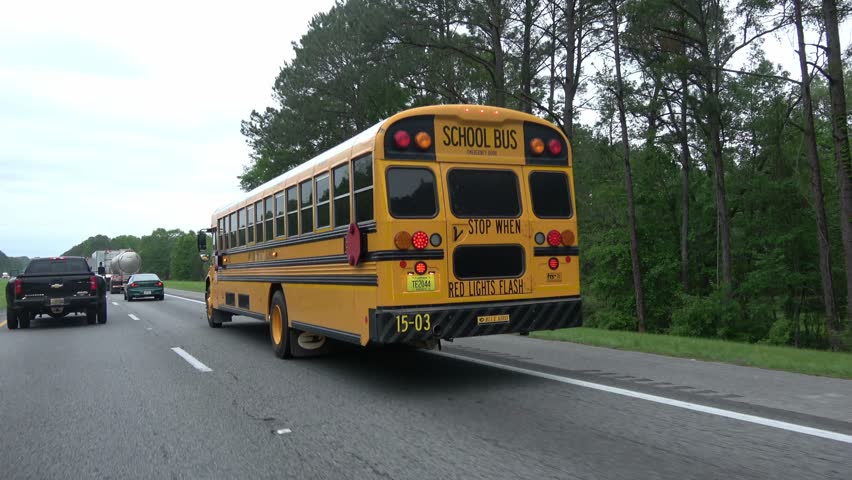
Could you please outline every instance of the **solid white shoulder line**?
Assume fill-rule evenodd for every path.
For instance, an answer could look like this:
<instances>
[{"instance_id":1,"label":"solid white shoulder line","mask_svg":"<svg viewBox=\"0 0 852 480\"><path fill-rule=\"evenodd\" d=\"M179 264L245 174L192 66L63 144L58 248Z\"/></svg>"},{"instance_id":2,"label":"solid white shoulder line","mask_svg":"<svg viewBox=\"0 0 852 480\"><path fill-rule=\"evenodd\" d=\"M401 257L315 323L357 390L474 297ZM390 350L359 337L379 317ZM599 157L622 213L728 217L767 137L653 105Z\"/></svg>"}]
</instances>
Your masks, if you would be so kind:
<instances>
[{"instance_id":1,"label":"solid white shoulder line","mask_svg":"<svg viewBox=\"0 0 852 480\"><path fill-rule=\"evenodd\" d=\"M672 406L747 422L837 441L852 444L852 436L835 432L800 425L708 406L647 394L640 392L585 381L557 375L492 362L448 353L435 353L443 356L529 375L587 388Z\"/></svg>"},{"instance_id":2,"label":"solid white shoulder line","mask_svg":"<svg viewBox=\"0 0 852 480\"><path fill-rule=\"evenodd\" d=\"M212 370L204 364L183 349L179 347L170 348L185 360L191 365L198 370L204 372L211 372Z\"/></svg>"}]
</instances>

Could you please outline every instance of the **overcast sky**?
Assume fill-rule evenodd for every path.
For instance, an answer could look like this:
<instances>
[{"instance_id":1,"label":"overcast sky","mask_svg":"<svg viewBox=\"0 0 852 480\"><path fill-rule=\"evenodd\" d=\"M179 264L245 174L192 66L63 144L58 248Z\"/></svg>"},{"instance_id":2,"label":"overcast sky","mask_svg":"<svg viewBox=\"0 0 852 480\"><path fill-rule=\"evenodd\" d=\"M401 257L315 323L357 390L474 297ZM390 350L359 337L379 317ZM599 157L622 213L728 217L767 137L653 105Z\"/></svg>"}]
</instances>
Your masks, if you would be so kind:
<instances>
[{"instance_id":1,"label":"overcast sky","mask_svg":"<svg viewBox=\"0 0 852 480\"><path fill-rule=\"evenodd\" d=\"M91 235L149 234L156 227L190 229L209 226L211 211L239 195L237 176L248 161L248 149L238 127L251 111L271 104L271 87L282 64L293 55L291 44L306 33L311 16L330 9L334 0L214 2L149 0L145 2L39 1L4 2L0 14L0 196L2 203L0 250L11 256L47 256L60 254Z\"/></svg>"},{"instance_id":2,"label":"overcast sky","mask_svg":"<svg viewBox=\"0 0 852 480\"><path fill-rule=\"evenodd\" d=\"M127 2L57 1L6 1L0 11L0 214L0 250L10 256L55 256L94 234L143 236L158 227L188 230L209 226L211 212L240 196L237 177L248 160L249 149L239 131L240 121L271 103L271 87L282 63L292 57L291 43L306 33L311 16L330 9L334 0L214 2L148 0L129 7ZM771 40L770 56L797 75L792 33ZM850 44L847 24L842 35L844 48Z\"/></svg>"}]
</instances>

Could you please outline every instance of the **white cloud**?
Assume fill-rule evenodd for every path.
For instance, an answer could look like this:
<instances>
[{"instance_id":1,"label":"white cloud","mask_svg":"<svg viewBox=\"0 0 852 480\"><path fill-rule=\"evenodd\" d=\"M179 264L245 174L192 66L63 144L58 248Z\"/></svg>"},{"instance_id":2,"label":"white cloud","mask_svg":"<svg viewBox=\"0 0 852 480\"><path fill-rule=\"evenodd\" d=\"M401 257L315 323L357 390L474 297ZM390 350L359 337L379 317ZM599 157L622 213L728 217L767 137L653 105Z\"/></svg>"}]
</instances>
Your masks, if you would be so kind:
<instances>
[{"instance_id":1,"label":"white cloud","mask_svg":"<svg viewBox=\"0 0 852 480\"><path fill-rule=\"evenodd\" d=\"M114 2L18 2L5 5L0 20L0 191L16 205L5 211L0 237L0 250L10 255L44 256L57 254L91 235L147 234L156 227L194 229L208 225L213 210L239 196L237 178L250 153L238 128L252 109L260 109L271 103L271 87L283 62L292 57L291 42L298 41L307 30L311 17L332 7L334 0L305 3L267 1L229 2L165 2L160 0L133 5Z\"/></svg>"}]
</instances>

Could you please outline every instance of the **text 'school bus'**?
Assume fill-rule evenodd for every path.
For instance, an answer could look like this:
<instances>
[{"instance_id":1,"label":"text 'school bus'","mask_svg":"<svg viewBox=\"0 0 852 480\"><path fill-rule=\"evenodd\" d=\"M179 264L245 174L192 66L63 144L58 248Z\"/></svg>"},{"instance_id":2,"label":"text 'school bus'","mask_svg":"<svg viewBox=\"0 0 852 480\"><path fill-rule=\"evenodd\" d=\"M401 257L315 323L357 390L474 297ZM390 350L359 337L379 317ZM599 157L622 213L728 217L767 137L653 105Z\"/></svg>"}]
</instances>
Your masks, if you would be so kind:
<instances>
[{"instance_id":1,"label":"text 'school bus'","mask_svg":"<svg viewBox=\"0 0 852 480\"><path fill-rule=\"evenodd\" d=\"M531 115L502 108L447 104L411 109L398 114L249 192L244 198L215 212L212 219L214 243L211 267L206 281L207 315L210 327L219 327L236 314L268 321L275 353L283 358L324 351L327 338L365 345L398 343L429 347L443 339L571 327L581 325L577 228L574 202L571 149L565 136L552 124ZM206 234L200 233L200 248L206 245Z\"/></svg>"}]
</instances>

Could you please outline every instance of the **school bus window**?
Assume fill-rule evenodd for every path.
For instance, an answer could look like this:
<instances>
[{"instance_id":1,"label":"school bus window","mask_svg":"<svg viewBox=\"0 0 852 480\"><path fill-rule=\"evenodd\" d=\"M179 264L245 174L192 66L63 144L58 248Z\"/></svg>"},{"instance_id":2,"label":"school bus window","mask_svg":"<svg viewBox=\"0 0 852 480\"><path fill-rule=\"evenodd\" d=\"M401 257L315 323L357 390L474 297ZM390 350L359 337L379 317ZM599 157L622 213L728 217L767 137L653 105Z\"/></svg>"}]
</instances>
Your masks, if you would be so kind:
<instances>
[{"instance_id":1,"label":"school bus window","mask_svg":"<svg viewBox=\"0 0 852 480\"><path fill-rule=\"evenodd\" d=\"M245 208L240 208L237 213L238 217L238 245L243 247L246 243L246 212Z\"/></svg>"},{"instance_id":2,"label":"school bus window","mask_svg":"<svg viewBox=\"0 0 852 480\"><path fill-rule=\"evenodd\" d=\"M334 204L334 226L336 227L348 225L350 222L350 211L349 194L350 190L349 173L349 165L345 164L333 170L333 180L334 186L333 190Z\"/></svg>"},{"instance_id":3,"label":"school bus window","mask_svg":"<svg viewBox=\"0 0 852 480\"><path fill-rule=\"evenodd\" d=\"M237 220L236 216L237 216L236 212L230 214L230 225L229 229L230 235L230 244L232 248L238 246L237 239Z\"/></svg>"},{"instance_id":4,"label":"school bus window","mask_svg":"<svg viewBox=\"0 0 852 480\"><path fill-rule=\"evenodd\" d=\"M396 218L434 218L438 212L435 174L428 168L418 168L394 167L387 170L387 184L389 209L392 216Z\"/></svg>"},{"instance_id":5,"label":"school bus window","mask_svg":"<svg viewBox=\"0 0 852 480\"><path fill-rule=\"evenodd\" d=\"M246 210L247 212L247 220L248 224L247 231L247 243L251 244L255 242L254 237L254 205L249 205Z\"/></svg>"},{"instance_id":6,"label":"school bus window","mask_svg":"<svg viewBox=\"0 0 852 480\"><path fill-rule=\"evenodd\" d=\"M563 172L551 172L539 171L530 173L529 180L533 211L538 218L570 218L572 214L572 207L567 174Z\"/></svg>"},{"instance_id":7,"label":"school bus window","mask_svg":"<svg viewBox=\"0 0 852 480\"><path fill-rule=\"evenodd\" d=\"M372 160L371 154L352 161L354 190L355 212L355 221L358 222L373 220L373 183Z\"/></svg>"},{"instance_id":8,"label":"school bus window","mask_svg":"<svg viewBox=\"0 0 852 480\"><path fill-rule=\"evenodd\" d=\"M284 200L284 191L275 194L275 221L276 237L281 237L285 235L284 214L285 209Z\"/></svg>"},{"instance_id":9,"label":"school bus window","mask_svg":"<svg viewBox=\"0 0 852 480\"><path fill-rule=\"evenodd\" d=\"M256 230L257 242L259 243L263 241L263 209L262 200L255 203L254 207L256 218Z\"/></svg>"},{"instance_id":10,"label":"school bus window","mask_svg":"<svg viewBox=\"0 0 852 480\"><path fill-rule=\"evenodd\" d=\"M301 214L301 233L310 233L313 229L313 218L312 209L313 201L312 182L309 180L300 183L299 187L301 196L301 204L300 208Z\"/></svg>"},{"instance_id":11,"label":"school bus window","mask_svg":"<svg viewBox=\"0 0 852 480\"><path fill-rule=\"evenodd\" d=\"M229 247L225 243L225 219L220 217L219 222L219 231L217 232L219 236L219 250L223 250Z\"/></svg>"},{"instance_id":12,"label":"school bus window","mask_svg":"<svg viewBox=\"0 0 852 480\"><path fill-rule=\"evenodd\" d=\"M286 190L287 204L287 228L291 235L298 235L298 202L297 187L293 186Z\"/></svg>"},{"instance_id":13,"label":"school bus window","mask_svg":"<svg viewBox=\"0 0 852 480\"><path fill-rule=\"evenodd\" d=\"M518 178L514 172L503 170L453 169L447 175L447 186L449 194L451 210L455 216L461 218L500 217L518 217L521 212Z\"/></svg>"},{"instance_id":14,"label":"school bus window","mask_svg":"<svg viewBox=\"0 0 852 480\"><path fill-rule=\"evenodd\" d=\"M329 180L329 174L323 174L315 178L316 206L316 227L318 230L330 226L330 203Z\"/></svg>"},{"instance_id":15,"label":"school bus window","mask_svg":"<svg viewBox=\"0 0 852 480\"><path fill-rule=\"evenodd\" d=\"M273 200L272 196L269 196L264 199L265 209L264 207L265 213L264 219L265 223L264 227L265 235L265 240L268 241L272 240L274 236L273 223L274 218L273 215Z\"/></svg>"}]
</instances>

